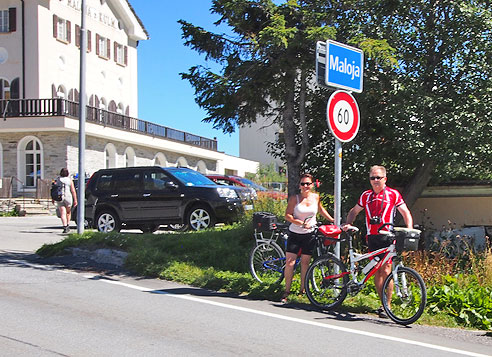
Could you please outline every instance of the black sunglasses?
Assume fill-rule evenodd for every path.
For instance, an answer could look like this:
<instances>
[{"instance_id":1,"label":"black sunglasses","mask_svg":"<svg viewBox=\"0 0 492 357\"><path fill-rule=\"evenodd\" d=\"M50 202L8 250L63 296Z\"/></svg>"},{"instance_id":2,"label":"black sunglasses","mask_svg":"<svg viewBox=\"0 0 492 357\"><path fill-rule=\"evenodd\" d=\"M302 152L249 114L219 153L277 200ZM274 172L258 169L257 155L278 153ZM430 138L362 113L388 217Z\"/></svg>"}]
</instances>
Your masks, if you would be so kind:
<instances>
[{"instance_id":1,"label":"black sunglasses","mask_svg":"<svg viewBox=\"0 0 492 357\"><path fill-rule=\"evenodd\" d=\"M371 175L370 180L380 180L384 178L385 177L376 176L372 176Z\"/></svg>"},{"instance_id":2,"label":"black sunglasses","mask_svg":"<svg viewBox=\"0 0 492 357\"><path fill-rule=\"evenodd\" d=\"M312 182L301 182L300 185L303 186L308 186L312 185Z\"/></svg>"}]
</instances>

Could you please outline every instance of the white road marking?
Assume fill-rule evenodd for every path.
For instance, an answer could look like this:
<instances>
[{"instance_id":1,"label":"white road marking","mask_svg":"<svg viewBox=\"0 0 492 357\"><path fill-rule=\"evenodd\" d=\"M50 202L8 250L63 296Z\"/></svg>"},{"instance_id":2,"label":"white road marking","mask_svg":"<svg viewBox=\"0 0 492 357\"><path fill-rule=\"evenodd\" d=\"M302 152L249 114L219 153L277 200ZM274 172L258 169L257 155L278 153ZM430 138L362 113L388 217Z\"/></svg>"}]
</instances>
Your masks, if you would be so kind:
<instances>
[{"instance_id":1,"label":"white road marking","mask_svg":"<svg viewBox=\"0 0 492 357\"><path fill-rule=\"evenodd\" d=\"M490 357L490 356L463 350L456 349L407 339L383 335L380 334L353 329L306 320L257 310L208 300L187 295L180 295L158 290L145 288L137 285L111 280L102 279L97 281L126 287L144 292L150 292L165 295L172 297L221 307L260 315L309 325L361 335L371 337L423 347L453 353L469 356L480 357Z\"/></svg>"},{"instance_id":2,"label":"white road marking","mask_svg":"<svg viewBox=\"0 0 492 357\"><path fill-rule=\"evenodd\" d=\"M26 261L16 260L8 260L8 262L13 262L39 269L55 271L80 275L85 278L92 279L97 276L102 277L97 281L129 288L143 292L153 292L151 293L166 295L170 297L202 303L224 308L241 311L274 318L334 330L392 341L406 344L419 346L431 349L475 357L491 357L491 355L486 355L442 346L411 340L389 336L333 325L286 316L274 313L266 312L257 310L208 300L192 296L175 294L159 290L151 289L140 286L119 281L105 279L101 274L82 273L72 270L64 270L49 266L30 263Z\"/></svg>"}]
</instances>

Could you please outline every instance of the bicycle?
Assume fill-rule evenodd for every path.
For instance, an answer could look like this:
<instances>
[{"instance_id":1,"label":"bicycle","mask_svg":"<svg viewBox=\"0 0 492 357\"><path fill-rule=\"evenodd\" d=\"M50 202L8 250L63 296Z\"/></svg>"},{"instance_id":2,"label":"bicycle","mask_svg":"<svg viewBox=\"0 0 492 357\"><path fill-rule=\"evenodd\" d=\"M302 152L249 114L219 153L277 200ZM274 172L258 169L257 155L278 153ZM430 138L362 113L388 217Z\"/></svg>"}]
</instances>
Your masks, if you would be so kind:
<instances>
[{"instance_id":1,"label":"bicycle","mask_svg":"<svg viewBox=\"0 0 492 357\"><path fill-rule=\"evenodd\" d=\"M342 304L348 294L355 295L361 291L370 277L385 264L391 260L392 264L392 271L384 281L382 291L382 304L385 311L390 318L398 324L407 325L416 321L423 313L427 299L425 283L422 278L415 270L403 265L399 253L405 250L417 250L420 230L396 227L391 224L386 223L379 229L379 233L386 235L391 243L388 247L364 254L356 253L352 245L353 236L360 230L352 226L347 231L348 241L348 260L351 269L347 270L346 265L334 255L329 253L316 259L310 266L307 272L305 286L307 296L312 304L323 310L331 310ZM358 263L366 259L371 259L368 264L361 268ZM380 230L386 226L392 226L392 231ZM333 239L340 241L346 241L347 239L338 237ZM389 289L392 290L390 301L388 299ZM383 258L379 260L379 254L384 254Z\"/></svg>"},{"instance_id":2,"label":"bicycle","mask_svg":"<svg viewBox=\"0 0 492 357\"><path fill-rule=\"evenodd\" d=\"M285 252L288 236L288 230L289 224L285 223L278 223L275 215L267 212L257 212L253 214L253 218L255 245L252 249L249 256L249 266L252 277L261 283L270 283L274 284L282 281L284 277L284 268L286 260ZM337 242L327 239L319 239L322 237L334 237L342 231L338 227L331 225L321 225L316 227L314 232L317 242L315 252L315 256L321 256L327 253L331 245ZM300 254L299 252L295 265L294 270L296 269L300 261ZM310 219L309 216L306 220Z\"/></svg>"}]
</instances>

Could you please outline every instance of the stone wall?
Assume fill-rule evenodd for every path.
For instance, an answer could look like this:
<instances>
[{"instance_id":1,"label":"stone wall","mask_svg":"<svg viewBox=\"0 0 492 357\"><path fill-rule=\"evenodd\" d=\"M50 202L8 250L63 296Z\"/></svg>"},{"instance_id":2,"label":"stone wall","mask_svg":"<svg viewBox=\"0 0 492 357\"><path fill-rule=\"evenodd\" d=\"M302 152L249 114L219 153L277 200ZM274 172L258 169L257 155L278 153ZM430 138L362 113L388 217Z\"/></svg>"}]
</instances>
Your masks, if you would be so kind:
<instances>
[{"instance_id":1,"label":"stone wall","mask_svg":"<svg viewBox=\"0 0 492 357\"><path fill-rule=\"evenodd\" d=\"M0 133L0 140L3 150L3 177L16 177L23 182L23 177L18 177L18 144L24 137L36 137L41 143L42 155L43 179L51 179L58 176L61 168L66 167L72 175L78 172L78 133L63 131L39 132L24 132ZM125 151L130 146L126 143L115 140L108 141L103 139L87 136L86 140L85 163L85 171L89 175L100 169L105 167L105 156L104 151L108 143L113 144L116 150L116 167L125 166ZM135 166L145 166L152 165L155 155L160 152L165 155L169 166L176 166L177 160L181 157L185 158L190 168L196 169L200 160L204 162L208 171L214 173L217 169L216 161L199 158L188 155L181 155L177 153L137 145L130 145L135 153ZM21 193L18 182L14 179L13 196L17 196Z\"/></svg>"}]
</instances>

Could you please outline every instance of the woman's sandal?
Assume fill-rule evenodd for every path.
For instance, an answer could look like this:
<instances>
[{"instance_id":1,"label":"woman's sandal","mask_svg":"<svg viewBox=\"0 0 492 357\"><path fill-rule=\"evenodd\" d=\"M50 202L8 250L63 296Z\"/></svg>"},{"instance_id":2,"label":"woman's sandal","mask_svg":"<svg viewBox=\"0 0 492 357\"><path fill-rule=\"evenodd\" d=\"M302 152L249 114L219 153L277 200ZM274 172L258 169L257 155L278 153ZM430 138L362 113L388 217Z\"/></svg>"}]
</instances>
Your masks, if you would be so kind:
<instances>
[{"instance_id":1,"label":"woman's sandal","mask_svg":"<svg viewBox=\"0 0 492 357\"><path fill-rule=\"evenodd\" d=\"M283 304L286 304L288 301L288 299L287 299L290 294L290 292L284 292L283 294L280 302Z\"/></svg>"}]
</instances>

